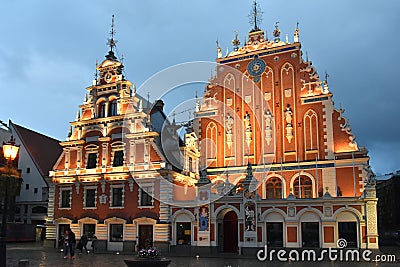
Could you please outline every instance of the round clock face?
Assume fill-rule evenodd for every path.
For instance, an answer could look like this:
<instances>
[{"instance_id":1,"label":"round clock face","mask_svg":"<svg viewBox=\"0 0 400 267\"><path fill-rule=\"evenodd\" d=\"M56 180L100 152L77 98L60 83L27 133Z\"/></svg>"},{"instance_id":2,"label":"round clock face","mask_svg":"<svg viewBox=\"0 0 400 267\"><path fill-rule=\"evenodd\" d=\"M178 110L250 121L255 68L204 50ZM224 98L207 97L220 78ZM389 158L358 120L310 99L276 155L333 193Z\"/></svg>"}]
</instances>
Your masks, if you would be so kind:
<instances>
[{"instance_id":1,"label":"round clock face","mask_svg":"<svg viewBox=\"0 0 400 267\"><path fill-rule=\"evenodd\" d=\"M247 68L248 72L251 76L259 76L264 72L266 68L266 64L263 60L259 59L254 59L249 63Z\"/></svg>"},{"instance_id":2,"label":"round clock face","mask_svg":"<svg viewBox=\"0 0 400 267\"><path fill-rule=\"evenodd\" d=\"M109 71L107 74L106 72L105 78L108 83L111 79L112 77L112 75Z\"/></svg>"}]
</instances>

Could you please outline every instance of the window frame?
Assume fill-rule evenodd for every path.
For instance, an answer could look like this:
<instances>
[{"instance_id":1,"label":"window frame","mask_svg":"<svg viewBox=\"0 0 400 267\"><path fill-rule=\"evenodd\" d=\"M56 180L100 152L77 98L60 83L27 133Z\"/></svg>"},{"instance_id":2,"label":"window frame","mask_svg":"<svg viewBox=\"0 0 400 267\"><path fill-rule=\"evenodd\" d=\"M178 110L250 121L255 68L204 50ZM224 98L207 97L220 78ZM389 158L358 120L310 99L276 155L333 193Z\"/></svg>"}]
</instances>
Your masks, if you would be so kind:
<instances>
[{"instance_id":1,"label":"window frame","mask_svg":"<svg viewBox=\"0 0 400 267\"><path fill-rule=\"evenodd\" d=\"M96 169L97 167L97 159L98 157L97 152L96 152L91 151L87 153L87 156L86 169ZM94 165L92 167L93 161L93 157L91 157L91 155L95 155L94 161ZM91 163L90 167L89 164L89 163Z\"/></svg>"},{"instance_id":2,"label":"window frame","mask_svg":"<svg viewBox=\"0 0 400 267\"><path fill-rule=\"evenodd\" d=\"M110 223L109 226L109 242L123 242L124 240L124 224L122 223ZM121 227L121 238L119 238L116 240L114 240L113 235L113 228L115 227Z\"/></svg>"},{"instance_id":3,"label":"window frame","mask_svg":"<svg viewBox=\"0 0 400 267\"><path fill-rule=\"evenodd\" d=\"M141 208L153 208L154 206L154 184L146 183L147 184L142 184L139 186L138 203L138 207ZM147 196L146 198L150 197L150 202L145 203L141 202L143 201L143 194L146 194ZM142 205L145 204L149 204L147 203L151 203L151 205Z\"/></svg>"},{"instance_id":4,"label":"window frame","mask_svg":"<svg viewBox=\"0 0 400 267\"><path fill-rule=\"evenodd\" d=\"M97 186L93 185L94 186L85 186L84 189L83 206L84 209L93 209L97 208ZM87 195L88 197L87 191L89 190L94 190L94 206L88 206L87 203Z\"/></svg>"},{"instance_id":5,"label":"window frame","mask_svg":"<svg viewBox=\"0 0 400 267\"><path fill-rule=\"evenodd\" d=\"M110 196L109 203L110 209L120 209L124 208L125 189L125 185L123 184L111 184L110 187ZM114 201L114 189L120 189L122 190L121 201L121 206L117 206L113 205Z\"/></svg>"},{"instance_id":6,"label":"window frame","mask_svg":"<svg viewBox=\"0 0 400 267\"><path fill-rule=\"evenodd\" d=\"M70 187L60 187L59 192L59 209L71 209L72 207L72 187L68 186ZM69 206L63 206L64 201L63 200L63 192L66 192L64 191L69 191Z\"/></svg>"},{"instance_id":7,"label":"window frame","mask_svg":"<svg viewBox=\"0 0 400 267\"><path fill-rule=\"evenodd\" d=\"M283 183L281 179L277 177L271 177L267 179L265 183L266 195L266 199L282 199L283 197ZM272 189L273 191L273 196L271 197L269 197L269 189ZM279 197L277 193L280 188L280 195ZM268 184L272 183L272 187L269 187ZM273 179L276 179L276 181L273 181Z\"/></svg>"},{"instance_id":8,"label":"window frame","mask_svg":"<svg viewBox=\"0 0 400 267\"><path fill-rule=\"evenodd\" d=\"M122 150L116 150L114 151L113 152L113 161L112 166L115 167L119 167L124 166L124 151ZM116 165L116 163L117 159L118 161L117 163L120 165ZM117 155L118 152L118 157L116 157ZM120 153L121 151L121 155Z\"/></svg>"}]
</instances>

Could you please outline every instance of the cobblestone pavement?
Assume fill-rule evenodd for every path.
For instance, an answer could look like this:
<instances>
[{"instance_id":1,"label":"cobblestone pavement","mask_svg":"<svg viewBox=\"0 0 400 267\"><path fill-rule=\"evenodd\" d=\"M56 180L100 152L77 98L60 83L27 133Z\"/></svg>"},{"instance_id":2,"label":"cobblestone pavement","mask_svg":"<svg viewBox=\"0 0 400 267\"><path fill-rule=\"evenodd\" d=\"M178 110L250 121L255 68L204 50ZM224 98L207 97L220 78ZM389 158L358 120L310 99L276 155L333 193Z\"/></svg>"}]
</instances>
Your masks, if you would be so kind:
<instances>
[{"instance_id":1,"label":"cobblestone pavement","mask_svg":"<svg viewBox=\"0 0 400 267\"><path fill-rule=\"evenodd\" d=\"M77 254L74 260L63 258L63 254L54 248L45 248L37 243L22 243L18 244L7 244L7 259L8 267L17 267L20 260L25 259L29 260L29 267L38 266L46 266L56 267L60 266L89 267L93 266L98 267L105 267L109 266L116 267L126 267L123 260L133 258L133 255L120 255L108 253L108 254ZM254 258L235 258L224 255L224 258L220 257L205 257L201 256L197 259L194 257L168 257L171 261L170 267L208 267L221 266L228 267L244 267L248 266L252 267L265 266L288 266L292 267L297 266L323 267L350 266L399 266L398 263L369 263L361 262L357 263L341 262L298 262L294 263L273 261L274 262L261 262Z\"/></svg>"}]
</instances>

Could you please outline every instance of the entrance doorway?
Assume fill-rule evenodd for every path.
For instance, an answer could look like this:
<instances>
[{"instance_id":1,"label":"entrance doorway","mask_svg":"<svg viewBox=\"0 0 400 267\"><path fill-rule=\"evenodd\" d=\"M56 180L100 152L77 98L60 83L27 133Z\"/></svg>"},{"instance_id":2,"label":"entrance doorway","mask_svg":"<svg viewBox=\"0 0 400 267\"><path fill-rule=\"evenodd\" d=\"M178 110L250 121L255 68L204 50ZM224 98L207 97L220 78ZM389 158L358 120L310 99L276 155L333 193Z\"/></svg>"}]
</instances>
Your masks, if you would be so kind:
<instances>
[{"instance_id":1,"label":"entrance doorway","mask_svg":"<svg viewBox=\"0 0 400 267\"><path fill-rule=\"evenodd\" d=\"M139 250L142 249L147 249L153 247L153 225L139 225L139 242L138 246Z\"/></svg>"},{"instance_id":2,"label":"entrance doorway","mask_svg":"<svg viewBox=\"0 0 400 267\"><path fill-rule=\"evenodd\" d=\"M231 210L227 212L223 218L222 230L223 232L223 251L226 252L237 252L238 250L238 220L237 216L235 212Z\"/></svg>"},{"instance_id":3,"label":"entrance doorway","mask_svg":"<svg viewBox=\"0 0 400 267\"><path fill-rule=\"evenodd\" d=\"M350 248L357 248L357 223L355 222L338 222L339 239L343 238L344 239L347 241L347 247Z\"/></svg>"},{"instance_id":4,"label":"entrance doorway","mask_svg":"<svg viewBox=\"0 0 400 267\"><path fill-rule=\"evenodd\" d=\"M65 230L70 229L70 224L58 224L58 237L57 248L63 248L63 239L65 231Z\"/></svg>"},{"instance_id":5,"label":"entrance doorway","mask_svg":"<svg viewBox=\"0 0 400 267\"><path fill-rule=\"evenodd\" d=\"M267 229L267 243L268 247L283 247L283 223L281 222L268 222L270 223L266 223Z\"/></svg>"},{"instance_id":6,"label":"entrance doorway","mask_svg":"<svg viewBox=\"0 0 400 267\"><path fill-rule=\"evenodd\" d=\"M320 247L319 240L319 222L302 222L301 224L302 238L302 247L318 248Z\"/></svg>"}]
</instances>

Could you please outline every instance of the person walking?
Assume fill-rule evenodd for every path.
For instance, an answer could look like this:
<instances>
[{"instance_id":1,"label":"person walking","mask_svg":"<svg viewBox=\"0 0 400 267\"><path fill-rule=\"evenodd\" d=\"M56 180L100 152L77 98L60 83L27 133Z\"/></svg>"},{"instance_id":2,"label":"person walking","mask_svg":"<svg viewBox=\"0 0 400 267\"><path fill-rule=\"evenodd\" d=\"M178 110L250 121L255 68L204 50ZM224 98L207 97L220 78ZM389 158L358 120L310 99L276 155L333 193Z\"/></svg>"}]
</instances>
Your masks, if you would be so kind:
<instances>
[{"instance_id":1,"label":"person walking","mask_svg":"<svg viewBox=\"0 0 400 267\"><path fill-rule=\"evenodd\" d=\"M75 253L76 239L75 234L71 231L73 230L69 230L68 233L68 240L70 252L70 258L73 259L75 258Z\"/></svg>"},{"instance_id":2,"label":"person walking","mask_svg":"<svg viewBox=\"0 0 400 267\"><path fill-rule=\"evenodd\" d=\"M97 237L94 235L92 239L92 246L91 244L92 248L92 251L94 254L97 249Z\"/></svg>"},{"instance_id":3,"label":"person walking","mask_svg":"<svg viewBox=\"0 0 400 267\"><path fill-rule=\"evenodd\" d=\"M69 240L69 231L67 230L65 230L62 239L63 246L64 258L67 258L68 257L69 247L70 249Z\"/></svg>"},{"instance_id":4,"label":"person walking","mask_svg":"<svg viewBox=\"0 0 400 267\"><path fill-rule=\"evenodd\" d=\"M86 254L88 252L87 248L88 238L84 232L83 235L81 237L80 242L82 246L81 249L81 253L83 253L83 249L85 249Z\"/></svg>"}]
</instances>

